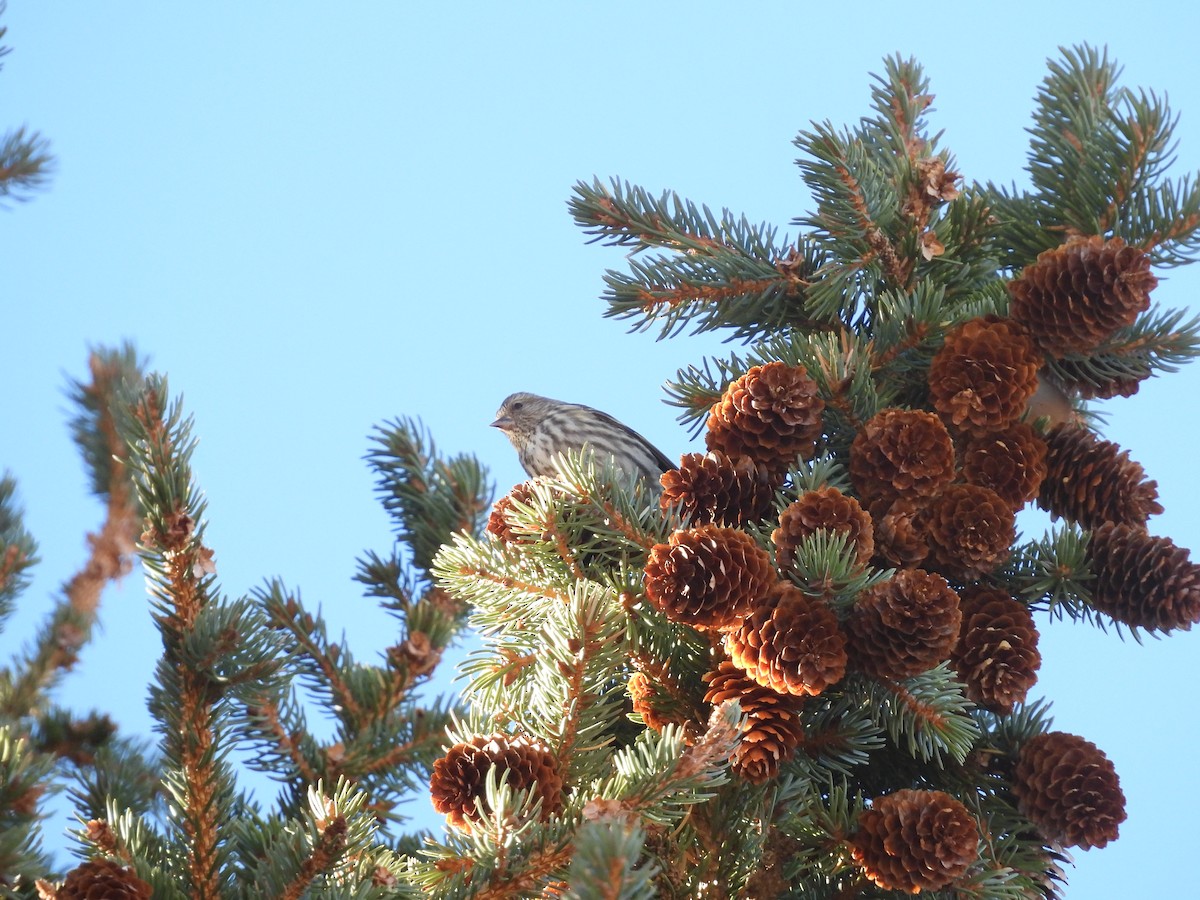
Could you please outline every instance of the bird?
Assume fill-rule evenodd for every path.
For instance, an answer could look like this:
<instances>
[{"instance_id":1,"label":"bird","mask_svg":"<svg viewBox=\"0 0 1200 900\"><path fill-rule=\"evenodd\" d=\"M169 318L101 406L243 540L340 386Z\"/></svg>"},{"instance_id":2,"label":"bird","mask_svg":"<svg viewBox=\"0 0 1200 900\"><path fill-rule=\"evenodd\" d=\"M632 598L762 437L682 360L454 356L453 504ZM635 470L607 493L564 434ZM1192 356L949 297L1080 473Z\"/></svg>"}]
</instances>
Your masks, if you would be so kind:
<instances>
[{"instance_id":1,"label":"bird","mask_svg":"<svg viewBox=\"0 0 1200 900\"><path fill-rule=\"evenodd\" d=\"M510 394L502 403L491 425L505 433L517 451L521 465L529 476L554 476L559 473L553 458L565 451L590 447L597 456L610 455L618 469L627 474L644 478L656 491L661 491L660 475L677 466L645 438L609 414L584 405L555 400L527 392Z\"/></svg>"}]
</instances>

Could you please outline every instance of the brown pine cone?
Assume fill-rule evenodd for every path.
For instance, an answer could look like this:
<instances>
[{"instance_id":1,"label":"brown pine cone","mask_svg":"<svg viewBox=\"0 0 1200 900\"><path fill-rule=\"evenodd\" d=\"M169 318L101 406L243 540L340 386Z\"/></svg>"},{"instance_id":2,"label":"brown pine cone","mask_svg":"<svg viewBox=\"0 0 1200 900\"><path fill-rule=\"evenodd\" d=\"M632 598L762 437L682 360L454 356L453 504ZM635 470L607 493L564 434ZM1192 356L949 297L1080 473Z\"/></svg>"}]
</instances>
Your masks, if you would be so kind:
<instances>
[{"instance_id":1,"label":"brown pine cone","mask_svg":"<svg viewBox=\"0 0 1200 900\"><path fill-rule=\"evenodd\" d=\"M791 583L779 583L766 601L756 606L737 629L726 635L726 649L734 663L756 682L781 694L816 695L842 678L847 664L846 639L839 626L837 617L825 602L807 596Z\"/></svg>"},{"instance_id":2,"label":"brown pine cone","mask_svg":"<svg viewBox=\"0 0 1200 900\"><path fill-rule=\"evenodd\" d=\"M1094 528L1106 522L1144 526L1150 516L1164 511L1157 501L1157 481L1144 479L1145 470L1115 443L1099 439L1091 432L1081 427L1059 426L1047 433L1047 474L1042 483L1037 501L1039 507L1050 512L1053 518L1063 517L1088 528Z\"/></svg>"},{"instance_id":3,"label":"brown pine cone","mask_svg":"<svg viewBox=\"0 0 1200 900\"><path fill-rule=\"evenodd\" d=\"M1158 282L1150 270L1150 257L1141 249L1127 246L1120 237L1105 241L1100 235L1072 240L1043 252L1008 285L1011 317L1026 325L1038 346L1054 356L1091 351L1118 329L1133 323L1139 314L1149 307L1149 295Z\"/></svg>"},{"instance_id":4,"label":"brown pine cone","mask_svg":"<svg viewBox=\"0 0 1200 900\"><path fill-rule=\"evenodd\" d=\"M682 516L694 525L710 523L734 527L766 518L773 509L775 481L767 469L745 456L732 460L719 451L711 451L707 454L693 453L683 455L678 468L667 471L660 477L664 491L660 496L660 506L665 511L678 504Z\"/></svg>"},{"instance_id":5,"label":"brown pine cone","mask_svg":"<svg viewBox=\"0 0 1200 900\"><path fill-rule=\"evenodd\" d=\"M532 483L528 481L516 484L508 494L496 501L489 516L486 528L487 533L502 542L511 544L527 543L531 542L530 532L514 529L509 521L514 503L529 505L533 499Z\"/></svg>"},{"instance_id":6,"label":"brown pine cone","mask_svg":"<svg viewBox=\"0 0 1200 900\"><path fill-rule=\"evenodd\" d=\"M1118 837L1119 825L1126 819L1125 800L1114 765L1094 744L1078 736L1063 732L1048 732L1031 737L1021 748L1014 771L1011 787L1021 812L1036 824L1046 838L1065 847L1076 846L1086 849L1101 847Z\"/></svg>"},{"instance_id":7,"label":"brown pine cone","mask_svg":"<svg viewBox=\"0 0 1200 900\"><path fill-rule=\"evenodd\" d=\"M509 785L515 790L531 790L542 798L541 816L543 820L561 810L563 799L563 782L557 759L543 743L522 737L499 733L488 736L477 736L468 741L453 745L445 755L434 763L430 787L432 803L437 811L446 815L449 823L460 830L471 831L473 822L479 815L476 806L476 798L481 802L485 814L490 813L486 799L486 781L490 769L496 767L498 777L507 772Z\"/></svg>"},{"instance_id":8,"label":"brown pine cone","mask_svg":"<svg viewBox=\"0 0 1200 900\"><path fill-rule=\"evenodd\" d=\"M1096 579L1090 584L1093 607L1120 622L1151 631L1189 630L1192 625L1200 622L1200 567L1190 561L1189 550L1176 546L1169 538L1149 536L1143 529L1123 524L1106 523L1094 529L1087 552Z\"/></svg>"},{"instance_id":9,"label":"brown pine cone","mask_svg":"<svg viewBox=\"0 0 1200 900\"><path fill-rule=\"evenodd\" d=\"M896 500L886 507L883 515L877 518L874 530L876 557L880 563L880 567L914 568L920 565L929 553L928 539L922 523L924 507L908 500Z\"/></svg>"},{"instance_id":10,"label":"brown pine cone","mask_svg":"<svg viewBox=\"0 0 1200 900\"><path fill-rule=\"evenodd\" d=\"M1037 496L1039 488L1047 472L1047 446L1028 424L1020 422L1001 433L975 438L968 443L962 454L962 476L968 483L991 489L1003 499L1015 512Z\"/></svg>"},{"instance_id":11,"label":"brown pine cone","mask_svg":"<svg viewBox=\"0 0 1200 900\"><path fill-rule=\"evenodd\" d=\"M689 721L689 711L683 702L656 686L649 676L642 672L635 672L630 677L627 684L627 689L631 699L633 712L641 715L644 723L653 730L661 732L668 724L681 725Z\"/></svg>"},{"instance_id":12,"label":"brown pine cone","mask_svg":"<svg viewBox=\"0 0 1200 900\"><path fill-rule=\"evenodd\" d=\"M858 829L852 839L853 856L868 878L883 889L913 893L945 887L961 877L978 858L979 833L977 821L960 801L941 791L903 789L873 800L870 808L863 810L858 819Z\"/></svg>"},{"instance_id":13,"label":"brown pine cone","mask_svg":"<svg viewBox=\"0 0 1200 900\"><path fill-rule=\"evenodd\" d=\"M779 526L771 534L776 550L776 563L781 570L791 569L795 558L795 549L804 539L819 529L845 533L861 567L868 563L874 551L873 531L870 517L857 500L832 487L825 487L803 494L783 511L779 518Z\"/></svg>"},{"instance_id":14,"label":"brown pine cone","mask_svg":"<svg viewBox=\"0 0 1200 900\"><path fill-rule=\"evenodd\" d=\"M708 686L704 700L715 707L726 700L738 700L745 717L742 727L742 738L731 760L731 768L751 783L762 783L776 774L780 764L792 758L803 737L803 727L799 716L800 698L777 693L755 682L728 660L722 660L715 671L705 675L703 679Z\"/></svg>"},{"instance_id":15,"label":"brown pine cone","mask_svg":"<svg viewBox=\"0 0 1200 900\"><path fill-rule=\"evenodd\" d=\"M808 459L815 455L816 441L821 436L824 401L817 395L818 388L803 366L790 367L780 361L754 367L729 385L718 402L713 405L707 423L706 444L709 450L719 450L731 458L746 456L774 471L785 471L796 462L797 457Z\"/></svg>"},{"instance_id":16,"label":"brown pine cone","mask_svg":"<svg viewBox=\"0 0 1200 900\"><path fill-rule=\"evenodd\" d=\"M1038 649L1038 632L1028 607L1002 590L994 588L974 588L961 594L962 622L958 641L949 659L966 688L966 696L980 706L1002 715L1010 713L1016 703L1023 702L1029 690L1036 681L1041 659Z\"/></svg>"},{"instance_id":17,"label":"brown pine cone","mask_svg":"<svg viewBox=\"0 0 1200 900\"><path fill-rule=\"evenodd\" d=\"M668 619L700 628L724 629L735 626L757 601L766 596L778 577L767 552L758 546L749 535L738 530L707 524L695 528L678 530L671 534L668 544L657 544L651 549L645 571L645 587L648 598Z\"/></svg>"},{"instance_id":18,"label":"brown pine cone","mask_svg":"<svg viewBox=\"0 0 1200 900\"><path fill-rule=\"evenodd\" d=\"M152 886L137 876L133 869L107 859L94 859L82 863L67 873L64 883L56 890L56 900L149 900L153 893Z\"/></svg>"},{"instance_id":19,"label":"brown pine cone","mask_svg":"<svg viewBox=\"0 0 1200 900\"><path fill-rule=\"evenodd\" d=\"M850 660L857 668L877 678L904 679L924 672L948 658L958 638L961 620L958 595L941 576L918 569L898 570L890 580L878 583L862 591L844 624L847 635Z\"/></svg>"},{"instance_id":20,"label":"brown pine cone","mask_svg":"<svg viewBox=\"0 0 1200 900\"><path fill-rule=\"evenodd\" d=\"M992 571L1010 555L1015 536L1015 515L1011 506L989 488L966 484L956 484L949 487L926 508L924 524L932 552L926 562L929 567L963 580L969 580Z\"/></svg>"},{"instance_id":21,"label":"brown pine cone","mask_svg":"<svg viewBox=\"0 0 1200 900\"><path fill-rule=\"evenodd\" d=\"M935 495L953 480L955 467L954 448L949 433L938 417L926 411L889 408L881 411L869 420L857 434L851 446L849 468L855 488L871 510L898 498L913 499Z\"/></svg>"},{"instance_id":22,"label":"brown pine cone","mask_svg":"<svg viewBox=\"0 0 1200 900\"><path fill-rule=\"evenodd\" d=\"M1021 418L1037 388L1041 358L1023 327L1009 320L990 315L964 322L947 333L944 345L931 360L928 378L933 406L944 419L966 433L976 435L1007 429Z\"/></svg>"}]
</instances>

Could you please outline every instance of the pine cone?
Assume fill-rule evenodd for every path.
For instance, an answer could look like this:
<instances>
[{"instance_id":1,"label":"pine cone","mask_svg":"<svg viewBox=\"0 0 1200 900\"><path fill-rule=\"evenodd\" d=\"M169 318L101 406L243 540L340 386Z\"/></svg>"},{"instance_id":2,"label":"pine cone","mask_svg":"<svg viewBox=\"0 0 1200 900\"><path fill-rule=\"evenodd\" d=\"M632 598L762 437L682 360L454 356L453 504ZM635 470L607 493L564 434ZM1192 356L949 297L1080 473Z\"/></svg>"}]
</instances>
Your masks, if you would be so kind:
<instances>
[{"instance_id":1,"label":"pine cone","mask_svg":"<svg viewBox=\"0 0 1200 900\"><path fill-rule=\"evenodd\" d=\"M929 553L928 539L921 522L924 507L908 500L896 500L886 507L886 512L876 520L874 531L876 557L881 563L880 567L914 568L920 565Z\"/></svg>"},{"instance_id":2,"label":"pine cone","mask_svg":"<svg viewBox=\"0 0 1200 900\"><path fill-rule=\"evenodd\" d=\"M825 487L803 494L783 511L779 519L780 525L772 532L772 541L776 548L776 563L781 570L791 569L795 559L795 550L802 541L819 529L845 533L849 536L849 543L855 550L859 566L866 566L874 551L874 540L870 516L864 511L857 500L832 487Z\"/></svg>"},{"instance_id":3,"label":"pine cone","mask_svg":"<svg viewBox=\"0 0 1200 900\"><path fill-rule=\"evenodd\" d=\"M808 596L791 583L779 583L771 596L742 621L740 627L726 635L726 649L735 664L756 682L781 694L816 695L842 678L847 664L846 639L839 626L837 617L826 603Z\"/></svg>"},{"instance_id":4,"label":"pine cone","mask_svg":"<svg viewBox=\"0 0 1200 900\"><path fill-rule=\"evenodd\" d=\"M94 859L82 863L67 873L64 883L57 889L56 900L149 900L153 892L151 885L138 877L133 869L107 859Z\"/></svg>"},{"instance_id":5,"label":"pine cone","mask_svg":"<svg viewBox=\"0 0 1200 900\"><path fill-rule=\"evenodd\" d=\"M682 702L664 691L658 689L649 676L642 672L635 672L629 678L627 687L632 703L633 712L641 715L644 723L653 730L661 732L668 724L682 725L689 720L688 712Z\"/></svg>"},{"instance_id":6,"label":"pine cone","mask_svg":"<svg viewBox=\"0 0 1200 900\"><path fill-rule=\"evenodd\" d=\"M467 742L454 744L445 755L434 763L430 787L434 808L445 815L452 826L468 832L479 814L476 808L476 798L482 805L485 813L489 813L485 792L487 776L491 768L496 767L498 778L507 772L509 785L515 790L530 790L542 798L541 816L543 820L561 810L563 799L563 782L557 760L545 745L527 738L498 733L488 736L476 736Z\"/></svg>"},{"instance_id":7,"label":"pine cone","mask_svg":"<svg viewBox=\"0 0 1200 900\"><path fill-rule=\"evenodd\" d=\"M771 362L751 369L728 386L719 401L713 405L707 424L706 446L711 450L720 450L731 458L746 456L774 471L784 471L796 462L797 457L808 459L815 454L815 443L821 434L824 403L817 393L817 386L803 366L790 367L781 362Z\"/></svg>"},{"instance_id":8,"label":"pine cone","mask_svg":"<svg viewBox=\"0 0 1200 900\"><path fill-rule=\"evenodd\" d=\"M976 588L961 594L962 623L958 641L950 657L951 662L965 686L967 697L982 707L1003 715L1010 713L1016 703L1022 702L1035 682L1042 658L1038 650L1038 632L1028 607L1002 590L993 588Z\"/></svg>"},{"instance_id":9,"label":"pine cone","mask_svg":"<svg viewBox=\"0 0 1200 900\"><path fill-rule=\"evenodd\" d=\"M1099 439L1088 430L1078 427L1063 426L1052 429L1047 435L1047 474L1042 483L1037 503L1055 518L1063 517L1091 529L1108 522L1144 527L1150 515L1164 512L1157 500L1157 482L1144 479L1145 470L1115 443Z\"/></svg>"},{"instance_id":10,"label":"pine cone","mask_svg":"<svg viewBox=\"0 0 1200 900\"><path fill-rule=\"evenodd\" d=\"M850 659L857 668L877 678L901 679L918 675L947 659L958 638L961 620L958 595L941 576L918 569L898 570L890 580L878 583L861 592L844 625L847 634Z\"/></svg>"},{"instance_id":11,"label":"pine cone","mask_svg":"<svg viewBox=\"0 0 1200 900\"><path fill-rule=\"evenodd\" d=\"M1001 497L988 488L965 484L956 484L949 487L927 507L924 520L931 550L927 565L952 577L969 580L992 571L1009 556L1016 535L1014 510Z\"/></svg>"},{"instance_id":12,"label":"pine cone","mask_svg":"<svg viewBox=\"0 0 1200 900\"><path fill-rule=\"evenodd\" d=\"M767 553L745 532L709 524L673 532L667 544L657 544L651 549L645 571L645 585L647 596L669 619L696 627L722 629L735 626L738 620L749 612L754 603L766 596L778 577Z\"/></svg>"},{"instance_id":13,"label":"pine cone","mask_svg":"<svg viewBox=\"0 0 1200 900\"><path fill-rule=\"evenodd\" d=\"M486 527L486 532L502 542L511 544L530 543L532 538L529 532L513 528L510 522L510 517L515 502L528 506L533 500L532 482L527 481L516 484L508 494L496 501L490 514Z\"/></svg>"},{"instance_id":14,"label":"pine cone","mask_svg":"<svg viewBox=\"0 0 1200 900\"><path fill-rule=\"evenodd\" d=\"M1072 240L1044 252L1015 279L1008 284L1011 317L1027 326L1038 346L1054 356L1089 352L1119 328L1130 325L1149 305L1149 294L1158 283L1150 268L1150 258L1143 250L1127 246L1120 237L1105 241L1100 235Z\"/></svg>"},{"instance_id":15,"label":"pine cone","mask_svg":"<svg viewBox=\"0 0 1200 900\"><path fill-rule=\"evenodd\" d=\"M977 435L1006 429L1019 420L1037 389L1041 358L1023 327L1009 320L990 315L963 322L946 335L945 344L932 359L928 375L931 399L934 407L944 419L964 432Z\"/></svg>"},{"instance_id":16,"label":"pine cone","mask_svg":"<svg viewBox=\"0 0 1200 900\"><path fill-rule=\"evenodd\" d=\"M871 801L873 806L860 812L857 831L852 839L853 856L869 879L884 889L913 893L945 887L961 877L978 858L979 833L977 821L960 801L941 791L903 789Z\"/></svg>"},{"instance_id":17,"label":"pine cone","mask_svg":"<svg viewBox=\"0 0 1200 900\"><path fill-rule=\"evenodd\" d=\"M742 738L731 760L731 768L751 783L762 783L776 774L780 764L792 758L803 737L803 728L799 715L801 701L798 697L782 695L758 684L728 660L722 660L716 671L705 674L704 679L708 686L704 701L714 706L729 700L738 699L745 717L742 727Z\"/></svg>"},{"instance_id":18,"label":"pine cone","mask_svg":"<svg viewBox=\"0 0 1200 900\"><path fill-rule=\"evenodd\" d=\"M1119 825L1126 819L1125 800L1114 765L1094 744L1078 736L1062 732L1048 732L1031 737L1021 748L1015 768L1011 787L1021 812L1032 821L1048 840L1066 847L1077 846L1086 849L1101 847L1118 837Z\"/></svg>"},{"instance_id":19,"label":"pine cone","mask_svg":"<svg viewBox=\"0 0 1200 900\"><path fill-rule=\"evenodd\" d=\"M856 436L851 446L849 468L855 488L871 509L899 498L914 499L936 495L953 480L955 462L953 444L944 424L934 415L926 411L889 408L881 411L867 422Z\"/></svg>"},{"instance_id":20,"label":"pine cone","mask_svg":"<svg viewBox=\"0 0 1200 900\"><path fill-rule=\"evenodd\" d=\"M734 527L766 518L772 510L775 484L769 472L746 456L732 460L719 451L712 451L706 454L692 453L682 456L679 467L662 474L661 481L664 489L660 497L661 508L665 511L674 505L680 506L682 516L694 525L710 523Z\"/></svg>"},{"instance_id":21,"label":"pine cone","mask_svg":"<svg viewBox=\"0 0 1200 900\"><path fill-rule=\"evenodd\" d=\"M1189 630L1192 625L1200 622L1200 567L1190 561L1188 550L1177 547L1169 538L1149 536L1143 529L1123 524L1106 523L1094 529L1087 552L1095 578L1091 585L1092 606L1120 622L1151 631Z\"/></svg>"},{"instance_id":22,"label":"pine cone","mask_svg":"<svg viewBox=\"0 0 1200 900\"><path fill-rule=\"evenodd\" d=\"M976 438L968 443L962 455L962 476L968 483L991 489L1015 511L1037 496L1039 488L1047 472L1047 446L1028 424L1022 422L1014 425L1002 433Z\"/></svg>"}]
</instances>

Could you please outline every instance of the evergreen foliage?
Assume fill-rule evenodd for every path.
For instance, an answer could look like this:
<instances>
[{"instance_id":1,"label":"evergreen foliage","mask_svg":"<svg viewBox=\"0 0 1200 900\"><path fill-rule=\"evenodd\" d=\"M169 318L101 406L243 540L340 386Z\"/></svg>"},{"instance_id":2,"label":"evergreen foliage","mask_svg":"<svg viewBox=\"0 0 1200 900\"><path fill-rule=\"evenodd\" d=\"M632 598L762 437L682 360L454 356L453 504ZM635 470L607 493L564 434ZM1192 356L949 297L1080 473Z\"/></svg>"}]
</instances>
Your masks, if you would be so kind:
<instances>
[{"instance_id":1,"label":"evergreen foliage","mask_svg":"<svg viewBox=\"0 0 1200 900\"><path fill-rule=\"evenodd\" d=\"M90 381L74 383L72 432L107 515L86 562L29 646L0 672L0 896L58 897L64 869L40 848L38 798L68 782L81 857L116 863L96 876L157 897L805 898L898 896L857 840L863 815L881 796L952 797L979 825L977 856L952 886L930 879L929 895L1004 900L1058 895L1063 884L1064 840L1022 800L1047 786L1020 774L1022 748L1052 725L1043 704L1028 701L1005 716L971 704L960 672L946 659L909 678L866 674L851 643L849 671L814 696L786 696L748 687L740 699L714 699L713 674L727 658L728 635L652 603L643 580L648 559L676 533L702 525L603 458L569 453L557 478L533 479L498 512L505 528L484 530L494 490L473 456L443 457L421 422L400 418L377 427L366 458L394 530L394 550L362 557L355 580L394 616L398 636L379 661L361 661L278 579L236 599L222 594L206 532L206 508L190 464L194 426L162 377L126 346L92 353ZM909 528L976 530L930 500L866 491L851 465L856 435L884 409L939 412L958 443L968 440L930 392L929 368L957 327L1008 317L1008 285L1040 257L1079 237L1119 238L1158 266L1183 265L1200 252L1200 184L1167 180L1175 116L1157 95L1123 89L1107 55L1083 46L1063 51L1037 95L1028 166L1031 191L961 184L953 158L929 132L930 85L915 61L889 58L872 89L870 114L851 129L816 122L795 139L815 210L793 222L799 236L618 180L578 182L569 209L594 240L632 250L628 271L605 274L607 314L664 336L722 329L748 348L683 369L667 390L685 425L703 431L710 409L769 362L805 371L824 409L820 442L777 477L774 510L740 530L776 564L773 528L781 511L821 488L855 495L874 521L876 553L866 562L847 531L831 524L801 538L780 578L845 621L905 567L878 546L900 547ZM998 567L965 568L945 545L925 550L943 594L995 587L1052 615L1131 628L1187 627L1200 618L1200 577L1160 542L1152 551L1177 566L1153 589L1175 615L1141 622L1138 607L1100 612L1091 592L1099 573L1089 530L1069 520L1043 538L1017 544ZM128 569L135 552L148 578L149 608L164 646L151 690L152 744L121 736L101 713L79 717L54 706L53 690L92 633L102 587ZM1171 372L1200 353L1200 322L1154 306L1086 351L1045 358L1039 376L1065 395L1075 425L1085 420L1087 389ZM405 833L400 801L428 790L431 770L447 749L487 737L447 779L475 788L461 826L436 838ZM0 483L0 624L26 589L36 550L8 475ZM43 139L17 130L0 144L0 197L37 187L49 164ZM482 644L466 663L462 704L425 694L441 655L469 623ZM926 597L884 596L882 623L855 626L876 656L889 653L888 613L920 618ZM279 799L264 809L238 780L237 753L281 784ZM936 829L896 853L920 884L924 854L944 853ZM333 734L319 738L307 719L313 707L328 713ZM1108 539L1123 560L1142 546L1124 532ZM1049 423L1030 406L1026 417L1043 435ZM745 763L752 749L767 769Z\"/></svg>"}]
</instances>

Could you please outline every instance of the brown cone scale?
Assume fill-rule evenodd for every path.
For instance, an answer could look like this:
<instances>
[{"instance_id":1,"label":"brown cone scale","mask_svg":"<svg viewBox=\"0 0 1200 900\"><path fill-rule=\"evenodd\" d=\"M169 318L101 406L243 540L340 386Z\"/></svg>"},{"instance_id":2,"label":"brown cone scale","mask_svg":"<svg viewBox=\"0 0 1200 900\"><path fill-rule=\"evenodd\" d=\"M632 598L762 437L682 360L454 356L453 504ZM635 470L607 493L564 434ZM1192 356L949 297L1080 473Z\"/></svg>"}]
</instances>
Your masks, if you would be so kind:
<instances>
[{"instance_id":1,"label":"brown cone scale","mask_svg":"<svg viewBox=\"0 0 1200 900\"><path fill-rule=\"evenodd\" d=\"M757 683L729 660L721 660L716 671L704 675L707 686L705 702L716 706L728 700L737 700L745 716L741 740L731 761L732 769L751 783L761 783L776 775L781 764L793 756L803 737L803 727L799 716L800 698L780 694Z\"/></svg>"},{"instance_id":2,"label":"brown cone scale","mask_svg":"<svg viewBox=\"0 0 1200 900\"><path fill-rule=\"evenodd\" d=\"M862 591L844 625L847 634L850 659L857 668L879 678L904 679L924 672L948 658L958 638L961 620L958 595L941 576L918 569L898 570L891 579L876 584Z\"/></svg>"},{"instance_id":3,"label":"brown cone scale","mask_svg":"<svg viewBox=\"0 0 1200 900\"><path fill-rule=\"evenodd\" d=\"M84 862L68 872L64 881L55 894L56 900L149 900L154 892L151 885L137 876L133 869L108 859L96 859Z\"/></svg>"},{"instance_id":4,"label":"brown cone scale","mask_svg":"<svg viewBox=\"0 0 1200 900\"><path fill-rule=\"evenodd\" d=\"M960 801L941 791L903 789L872 800L872 805L859 815L857 831L852 839L853 856L868 878L883 889L916 893L945 887L964 875L978 857L979 834L977 821Z\"/></svg>"},{"instance_id":5,"label":"brown cone scale","mask_svg":"<svg viewBox=\"0 0 1200 900\"><path fill-rule=\"evenodd\" d=\"M432 804L437 811L446 815L449 824L464 831L470 831L479 814L475 804L478 798L487 813L486 786L488 772L494 767L499 775L508 773L508 783L516 790L533 790L542 800L541 815L543 819L560 811L563 799L563 781L557 760L545 745L526 738L502 734L477 736L468 741L454 744L445 755L434 763L430 787Z\"/></svg>"},{"instance_id":6,"label":"brown cone scale","mask_svg":"<svg viewBox=\"0 0 1200 900\"><path fill-rule=\"evenodd\" d=\"M1164 512L1157 498L1157 482L1145 479L1145 470L1115 443L1097 438L1092 432L1080 427L1060 426L1047 433L1047 472L1040 489L1037 506L1050 512L1054 518L1066 518L1088 528L1094 528L1107 522L1143 526L1151 515Z\"/></svg>"},{"instance_id":7,"label":"brown cone scale","mask_svg":"<svg viewBox=\"0 0 1200 900\"><path fill-rule=\"evenodd\" d=\"M668 619L700 628L724 629L735 626L757 601L766 596L778 577L768 554L745 532L710 524L672 532L667 544L657 544L651 549L645 571L646 596Z\"/></svg>"},{"instance_id":8,"label":"brown cone scale","mask_svg":"<svg viewBox=\"0 0 1200 900\"><path fill-rule=\"evenodd\" d=\"M870 516L864 511L856 499L842 493L834 487L824 487L803 494L780 514L779 525L772 534L772 541L776 549L776 562L780 569L786 571L793 566L795 549L804 539L820 529L846 534L860 567L867 564L874 552L874 539Z\"/></svg>"},{"instance_id":9,"label":"brown cone scale","mask_svg":"<svg viewBox=\"0 0 1200 900\"><path fill-rule=\"evenodd\" d=\"M1023 702L1034 683L1042 659L1038 650L1038 633L1028 607L1002 590L991 588L973 588L963 593L961 599L962 621L959 638L951 656L951 663L965 686L967 698L985 708L1002 715L1010 713L1016 703Z\"/></svg>"},{"instance_id":10,"label":"brown cone scale","mask_svg":"<svg viewBox=\"0 0 1200 900\"><path fill-rule=\"evenodd\" d=\"M809 459L815 454L817 439L821 436L824 402L818 394L818 388L803 366L789 366L781 362L772 362L752 367L747 373L731 383L711 409L707 424L706 444L709 450L719 450L731 458L748 457L773 471L784 471L799 458Z\"/></svg>"},{"instance_id":11,"label":"brown cone scale","mask_svg":"<svg viewBox=\"0 0 1200 900\"><path fill-rule=\"evenodd\" d=\"M1143 529L1127 525L1108 523L1094 529L1088 549L1088 555L1095 578L1090 584L1093 607L1122 623L1152 631L1190 630L1192 625L1200 622L1200 567L1190 561L1189 550L1177 546L1168 538L1148 535Z\"/></svg>"},{"instance_id":12,"label":"brown cone scale","mask_svg":"<svg viewBox=\"0 0 1200 900\"><path fill-rule=\"evenodd\" d=\"M976 435L1007 429L1020 419L1037 389L1041 357L1024 328L1011 320L989 315L964 322L947 333L944 345L934 356L929 371L930 396L935 408L945 421L963 432Z\"/></svg>"},{"instance_id":13,"label":"brown cone scale","mask_svg":"<svg viewBox=\"0 0 1200 900\"><path fill-rule=\"evenodd\" d=\"M1149 295L1158 282L1150 270L1149 256L1142 250L1126 245L1122 239L1091 236L1076 239L1043 252L1008 285L1011 317L1025 324L1040 347L1054 356L1091 351L1118 329L1133 323L1139 314L1149 308Z\"/></svg>"},{"instance_id":14,"label":"brown cone scale","mask_svg":"<svg viewBox=\"0 0 1200 900\"><path fill-rule=\"evenodd\" d=\"M1021 812L1034 822L1048 839L1063 846L1084 848L1101 847L1118 837L1119 825L1126 819L1125 800L1116 771L1111 762L1094 744L1078 736L1063 732L1049 732L1034 736L1021 747L1012 780L1012 790Z\"/></svg>"},{"instance_id":15,"label":"brown cone scale","mask_svg":"<svg viewBox=\"0 0 1200 900\"><path fill-rule=\"evenodd\" d=\"M766 469L747 457L730 458L718 451L711 451L706 454L692 453L683 455L679 467L661 475L662 492L659 503L663 511L678 505L681 516L693 524L713 523L733 527L760 520L771 514L774 497L774 480Z\"/></svg>"},{"instance_id":16,"label":"brown cone scale","mask_svg":"<svg viewBox=\"0 0 1200 900\"><path fill-rule=\"evenodd\" d=\"M960 580L970 580L993 570L1009 556L1015 536L1015 515L1012 507L989 488L966 484L956 484L949 487L927 507L923 520L931 551L926 565Z\"/></svg>"},{"instance_id":17,"label":"brown cone scale","mask_svg":"<svg viewBox=\"0 0 1200 900\"><path fill-rule=\"evenodd\" d=\"M777 585L771 597L756 607L737 629L726 635L726 647L733 662L755 681L781 694L817 695L843 677L847 665L846 639L833 612L825 602L809 597L789 582Z\"/></svg>"},{"instance_id":18,"label":"brown cone scale","mask_svg":"<svg viewBox=\"0 0 1200 900\"><path fill-rule=\"evenodd\" d=\"M1005 431L980 437L968 442L962 454L962 476L966 482L992 490L1013 509L1017 510L1036 497L1047 472L1047 445L1028 424L1022 422L1014 425Z\"/></svg>"},{"instance_id":19,"label":"brown cone scale","mask_svg":"<svg viewBox=\"0 0 1200 900\"><path fill-rule=\"evenodd\" d=\"M945 425L933 414L925 411L887 408L872 417L857 434L851 446L849 470L855 487L869 509L900 499L913 499L934 496L953 480L955 473L955 459L953 443Z\"/></svg>"}]
</instances>

